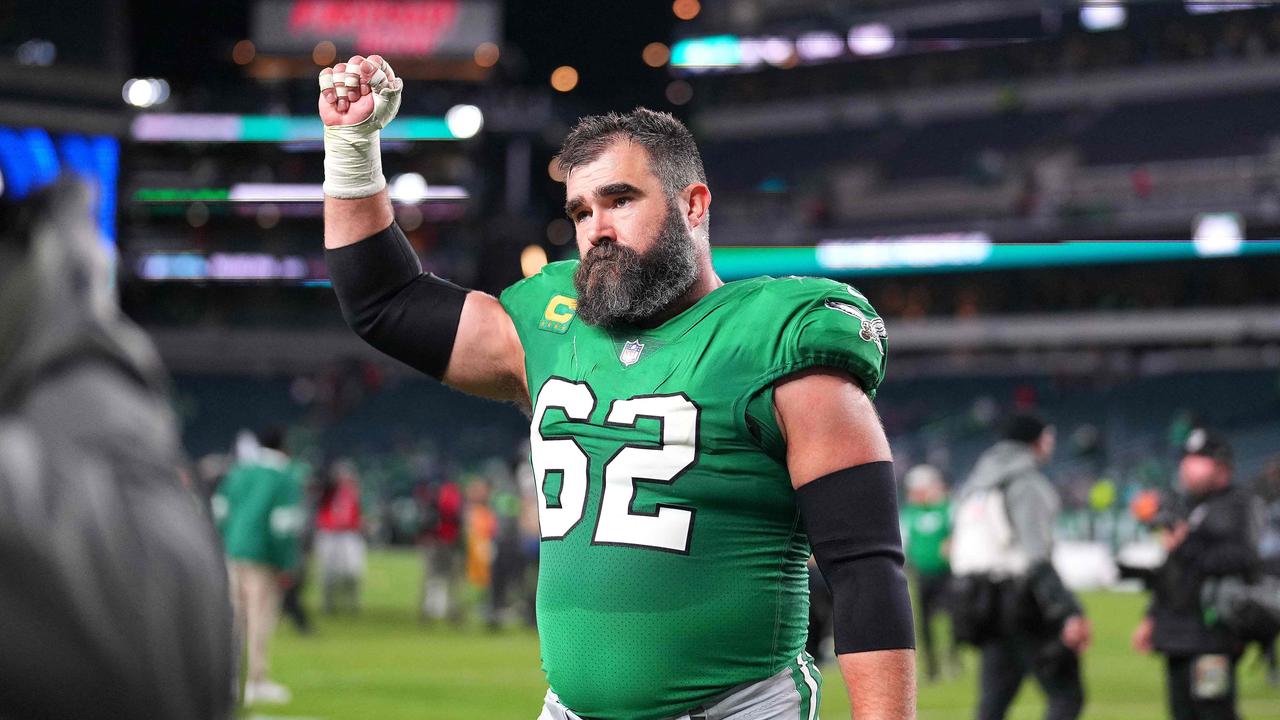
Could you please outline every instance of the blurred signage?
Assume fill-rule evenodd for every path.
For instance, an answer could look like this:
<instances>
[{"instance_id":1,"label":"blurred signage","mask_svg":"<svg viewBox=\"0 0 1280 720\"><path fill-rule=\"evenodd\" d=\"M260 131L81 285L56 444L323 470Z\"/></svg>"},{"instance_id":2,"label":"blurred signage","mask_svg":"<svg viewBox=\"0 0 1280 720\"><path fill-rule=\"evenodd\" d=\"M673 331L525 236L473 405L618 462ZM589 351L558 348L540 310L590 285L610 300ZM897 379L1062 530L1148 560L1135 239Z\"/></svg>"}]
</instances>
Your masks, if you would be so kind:
<instances>
[{"instance_id":1,"label":"blurred signage","mask_svg":"<svg viewBox=\"0 0 1280 720\"><path fill-rule=\"evenodd\" d=\"M1202 259L1206 257L1280 255L1280 240L1245 240L1225 234L1204 236L1193 240L1111 241L1071 241L1055 243L1003 243L988 241L982 233L958 233L953 235L915 236L833 240L806 247L720 247L713 249L713 263L718 274L726 280L765 275L808 275L841 277L1070 266ZM1208 222L1221 222L1222 217Z\"/></svg>"},{"instance_id":2,"label":"blurred signage","mask_svg":"<svg viewBox=\"0 0 1280 720\"><path fill-rule=\"evenodd\" d=\"M423 57L471 57L480 43L499 41L501 13L498 3L492 0L260 0L254 8L253 41L264 52L286 54L310 54L318 42L329 41L338 46L340 56L345 52Z\"/></svg>"},{"instance_id":3,"label":"blurred signage","mask_svg":"<svg viewBox=\"0 0 1280 720\"><path fill-rule=\"evenodd\" d=\"M1255 0L1251 2L1215 2L1211 0L1184 0L1185 8L1189 14L1205 14L1255 9L1272 5L1268 0Z\"/></svg>"}]
</instances>

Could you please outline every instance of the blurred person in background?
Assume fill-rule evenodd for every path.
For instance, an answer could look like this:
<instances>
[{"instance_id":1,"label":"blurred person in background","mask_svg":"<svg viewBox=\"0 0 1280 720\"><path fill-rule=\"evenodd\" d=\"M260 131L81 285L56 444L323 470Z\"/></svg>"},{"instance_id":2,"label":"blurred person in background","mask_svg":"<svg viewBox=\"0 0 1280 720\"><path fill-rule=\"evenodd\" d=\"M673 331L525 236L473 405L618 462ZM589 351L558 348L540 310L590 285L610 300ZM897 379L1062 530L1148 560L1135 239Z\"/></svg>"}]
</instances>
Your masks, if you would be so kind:
<instances>
[{"instance_id":1,"label":"blurred person in background","mask_svg":"<svg viewBox=\"0 0 1280 720\"><path fill-rule=\"evenodd\" d=\"M1029 671L1047 695L1046 720L1070 720L1080 716L1085 700L1079 659L1090 642L1091 628L1077 599L1065 585L1052 564L1054 530L1061 505L1057 491L1041 469L1053 456L1056 440L1055 429L1033 414L1021 413L1008 419L1003 438L980 457L969 477L956 494L950 562L959 587L953 617L961 635L979 647L981 654L979 720L1004 719Z\"/></svg>"},{"instance_id":2,"label":"blurred person in background","mask_svg":"<svg viewBox=\"0 0 1280 720\"><path fill-rule=\"evenodd\" d=\"M462 488L451 479L437 484L422 483L419 487L418 498L424 509L424 525L419 538L423 548L424 568L421 597L419 602L420 618L425 621L437 621L447 619L456 622L461 620L460 607L459 584L464 568L465 555L462 544L463 507L464 501Z\"/></svg>"},{"instance_id":3,"label":"blurred person in background","mask_svg":"<svg viewBox=\"0 0 1280 720\"><path fill-rule=\"evenodd\" d=\"M270 680L269 644L279 615L283 585L290 582L289 571L297 566L299 552L298 541L303 525L302 492L285 449L284 431L274 427L261 433L256 451L247 446L238 448L239 462L229 472L216 492L213 505L219 531L222 535L231 581L231 595L236 613L236 624L245 641L247 662L243 699L245 704L266 703L280 704L290 702L290 690Z\"/></svg>"},{"instance_id":4,"label":"blurred person in background","mask_svg":"<svg viewBox=\"0 0 1280 720\"><path fill-rule=\"evenodd\" d=\"M315 552L320 570L324 612L331 613L340 608L358 613L360 605L360 585L366 569L366 542L363 533L359 479L354 464L347 459L334 462L320 493L316 515L316 529Z\"/></svg>"},{"instance_id":5,"label":"blurred person in background","mask_svg":"<svg viewBox=\"0 0 1280 720\"><path fill-rule=\"evenodd\" d=\"M1161 533L1161 542L1169 555L1152 580L1152 598L1146 614L1133 635L1133 646L1141 652L1156 652L1165 655L1169 713L1174 720L1236 720L1236 666L1245 646L1242 638L1210 618L1202 604L1202 588L1208 579L1228 577L1251 578L1258 570L1256 514L1247 490L1232 484L1233 453L1226 439L1216 433L1199 427L1186 435L1185 453L1179 465L1179 485L1189 501L1188 513Z\"/></svg>"},{"instance_id":6,"label":"blurred person in background","mask_svg":"<svg viewBox=\"0 0 1280 720\"><path fill-rule=\"evenodd\" d=\"M111 286L112 275L92 219L90 190L75 179L65 178L25 198L0 197L0 569L0 718L159 718L202 720L230 718L233 704L234 654L226 573L216 536L199 499L179 483L181 451L166 378L150 341L119 313Z\"/></svg>"},{"instance_id":7,"label":"blurred person in background","mask_svg":"<svg viewBox=\"0 0 1280 720\"><path fill-rule=\"evenodd\" d=\"M903 535L907 566L916 583L916 628L923 645L927 679L932 682L938 679L940 670L931 619L938 613L949 614L951 573L948 555L951 530L951 508L944 479L940 471L932 465L923 464L912 467L904 476L907 498L902 513ZM947 656L949 672L959 672L958 647L952 636L948 644Z\"/></svg>"},{"instance_id":8,"label":"blurred person in background","mask_svg":"<svg viewBox=\"0 0 1280 720\"><path fill-rule=\"evenodd\" d=\"M582 118L566 138L557 162L566 179L566 205L581 259L554 263L495 297L462 288L427 273L396 221L381 167L380 130L396 116L403 85L382 57L356 57L320 72L318 110L325 127L324 234L326 261L345 320L371 345L458 390L519 405L528 411L542 534L538 603L539 640L549 686L543 702L542 718L706 715L772 717L814 715L820 702L820 673L804 650L808 599L804 564L811 551L834 593L836 652L857 717L909 718L915 711L914 629L898 525L897 489L889 445L872 401L885 372L887 332L869 300L850 286L821 278L758 278L725 284L712 266L709 231L710 192L696 143L688 129L671 115L644 109Z\"/></svg>"},{"instance_id":9,"label":"blurred person in background","mask_svg":"<svg viewBox=\"0 0 1280 720\"><path fill-rule=\"evenodd\" d=\"M304 602L305 590L309 575L309 565L315 541L314 519L318 500L316 486L310 464L296 457L290 457L290 471L301 490L300 515L300 534L297 540L298 551L294 566L286 572L282 587L281 614L291 621L299 634L308 635L314 630L311 618Z\"/></svg>"},{"instance_id":10,"label":"blurred person in background","mask_svg":"<svg viewBox=\"0 0 1280 720\"><path fill-rule=\"evenodd\" d=\"M1263 573L1280 579L1280 457L1272 457L1265 464L1262 472L1255 482L1254 491L1260 499L1262 507L1261 529L1259 535L1259 556ZM1280 659L1277 655L1277 637L1272 637L1264 645L1264 654L1267 666L1268 682L1273 686L1280 686Z\"/></svg>"},{"instance_id":11,"label":"blurred person in background","mask_svg":"<svg viewBox=\"0 0 1280 720\"><path fill-rule=\"evenodd\" d=\"M522 498L513 473L505 462L496 461L495 483L491 504L495 517L494 557L490 580L488 617L487 621L491 629L498 629L513 608L513 601L518 603L526 566L520 526L522 507Z\"/></svg>"},{"instance_id":12,"label":"blurred person in background","mask_svg":"<svg viewBox=\"0 0 1280 720\"><path fill-rule=\"evenodd\" d=\"M466 486L466 503L464 513L464 531L466 562L466 576L473 588L481 589L487 593L491 590L491 581L494 558L495 539L497 530L497 517L490 505L491 492L487 481L479 478L473 478Z\"/></svg>"}]
</instances>

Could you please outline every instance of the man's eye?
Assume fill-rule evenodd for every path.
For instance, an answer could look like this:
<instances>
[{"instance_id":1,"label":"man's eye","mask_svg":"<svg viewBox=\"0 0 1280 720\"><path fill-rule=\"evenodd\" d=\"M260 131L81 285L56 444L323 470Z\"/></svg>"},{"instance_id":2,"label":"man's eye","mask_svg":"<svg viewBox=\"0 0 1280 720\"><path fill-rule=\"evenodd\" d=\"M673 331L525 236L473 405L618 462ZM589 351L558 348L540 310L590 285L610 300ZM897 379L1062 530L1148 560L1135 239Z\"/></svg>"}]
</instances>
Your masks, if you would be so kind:
<instances>
[{"instance_id":1,"label":"man's eye","mask_svg":"<svg viewBox=\"0 0 1280 720\"><path fill-rule=\"evenodd\" d=\"M615 207L624 207L630 203L631 198L623 197L615 200Z\"/></svg>"},{"instance_id":2,"label":"man's eye","mask_svg":"<svg viewBox=\"0 0 1280 720\"><path fill-rule=\"evenodd\" d=\"M576 214L573 218L574 224L580 223L590 214L583 212Z\"/></svg>"}]
</instances>

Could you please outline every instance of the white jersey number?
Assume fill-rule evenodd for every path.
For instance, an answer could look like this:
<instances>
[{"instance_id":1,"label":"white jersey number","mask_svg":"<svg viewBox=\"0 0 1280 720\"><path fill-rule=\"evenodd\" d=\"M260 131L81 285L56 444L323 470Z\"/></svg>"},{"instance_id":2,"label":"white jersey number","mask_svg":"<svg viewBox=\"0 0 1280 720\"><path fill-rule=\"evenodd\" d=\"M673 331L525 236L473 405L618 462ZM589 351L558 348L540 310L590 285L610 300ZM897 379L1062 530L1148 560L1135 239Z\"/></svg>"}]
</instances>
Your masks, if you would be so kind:
<instances>
[{"instance_id":1,"label":"white jersey number","mask_svg":"<svg viewBox=\"0 0 1280 720\"><path fill-rule=\"evenodd\" d=\"M682 394L643 396L613 402L605 421L609 427L634 427L640 417L659 421L661 437L658 445L626 445L606 462L603 472L604 483L600 511L593 537L594 544L625 545L682 553L688 553L695 509L659 504L653 513L633 511L637 482L670 484L696 462L700 410L688 397ZM585 512L590 458L574 438L545 438L540 431L543 419L550 408L562 410L569 421L587 421L597 402L588 384L552 378L540 390L531 425L530 437L542 539L561 539L578 524ZM561 474L559 501L554 506L548 502L544 487L549 473Z\"/></svg>"}]
</instances>

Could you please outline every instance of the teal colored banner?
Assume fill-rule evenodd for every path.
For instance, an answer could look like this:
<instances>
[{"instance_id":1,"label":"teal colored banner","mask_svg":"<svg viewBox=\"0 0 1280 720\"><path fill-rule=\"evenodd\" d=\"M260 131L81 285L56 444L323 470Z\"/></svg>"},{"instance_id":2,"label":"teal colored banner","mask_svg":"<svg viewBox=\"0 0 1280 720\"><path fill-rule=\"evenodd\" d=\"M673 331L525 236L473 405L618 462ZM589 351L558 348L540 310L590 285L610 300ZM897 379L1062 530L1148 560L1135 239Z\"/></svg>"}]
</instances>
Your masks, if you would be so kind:
<instances>
[{"instance_id":1,"label":"teal colored banner","mask_svg":"<svg viewBox=\"0 0 1280 720\"><path fill-rule=\"evenodd\" d=\"M811 275L831 277L849 277L1011 269L1062 266L1206 259L1280 254L1280 240L1254 240L1225 245L1201 244L1191 241L1076 241L1057 243L998 243L962 240L953 242L836 242L804 247L722 247L713 249L713 261L718 274L726 280L765 275Z\"/></svg>"}]
</instances>

